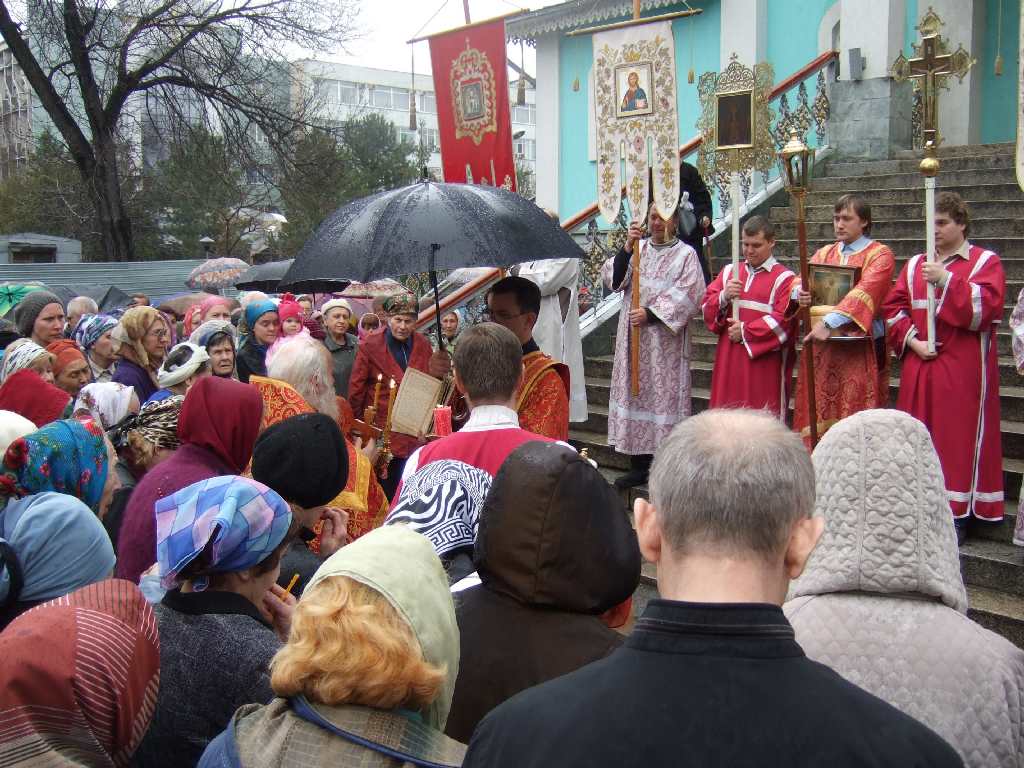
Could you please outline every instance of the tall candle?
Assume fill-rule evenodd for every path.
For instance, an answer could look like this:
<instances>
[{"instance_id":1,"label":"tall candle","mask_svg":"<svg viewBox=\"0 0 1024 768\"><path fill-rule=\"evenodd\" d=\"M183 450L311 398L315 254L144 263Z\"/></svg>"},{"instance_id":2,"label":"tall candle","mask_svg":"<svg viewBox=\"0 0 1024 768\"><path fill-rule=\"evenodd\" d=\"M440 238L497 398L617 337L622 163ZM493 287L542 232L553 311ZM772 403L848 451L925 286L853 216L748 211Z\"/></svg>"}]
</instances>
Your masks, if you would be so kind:
<instances>
[{"instance_id":1,"label":"tall candle","mask_svg":"<svg viewBox=\"0 0 1024 768\"><path fill-rule=\"evenodd\" d=\"M392 377L389 384L389 400L385 428L390 432L392 421L392 412L396 397L396 391L395 393L396 383Z\"/></svg>"},{"instance_id":2,"label":"tall candle","mask_svg":"<svg viewBox=\"0 0 1024 768\"><path fill-rule=\"evenodd\" d=\"M383 373L378 373L377 379L374 390L373 405L374 412L376 413L378 405Z\"/></svg>"}]
</instances>

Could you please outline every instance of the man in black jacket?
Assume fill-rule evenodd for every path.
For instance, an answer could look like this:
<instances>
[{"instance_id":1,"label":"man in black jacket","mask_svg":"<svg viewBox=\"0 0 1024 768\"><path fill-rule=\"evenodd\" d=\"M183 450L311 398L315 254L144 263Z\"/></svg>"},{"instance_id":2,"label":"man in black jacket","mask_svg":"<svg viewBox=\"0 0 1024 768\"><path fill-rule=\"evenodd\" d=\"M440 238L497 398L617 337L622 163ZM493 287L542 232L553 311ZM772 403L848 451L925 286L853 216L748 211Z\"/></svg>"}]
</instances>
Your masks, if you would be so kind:
<instances>
[{"instance_id":1,"label":"man in black jacket","mask_svg":"<svg viewBox=\"0 0 1024 768\"><path fill-rule=\"evenodd\" d=\"M958 753L929 729L804 655L781 608L790 580L800 575L823 529L824 519L811 516L815 494L814 470L798 436L773 417L749 410L712 410L680 423L658 451L650 479L651 502L637 501L635 519L642 555L657 564L660 599L651 601L625 645L605 659L520 694L491 712L476 729L463 765L468 768L634 766L962 766Z\"/></svg>"},{"instance_id":2,"label":"man in black jacket","mask_svg":"<svg viewBox=\"0 0 1024 768\"><path fill-rule=\"evenodd\" d=\"M703 252L703 241L706 233L709 237L714 231L712 224L713 206L709 190L695 166L680 160L680 195L688 193L688 200L692 207L695 225L689 233L682 231L678 233L681 240L692 247L696 251L704 276L705 284L710 284L713 278L709 265L711 254Z\"/></svg>"}]
</instances>

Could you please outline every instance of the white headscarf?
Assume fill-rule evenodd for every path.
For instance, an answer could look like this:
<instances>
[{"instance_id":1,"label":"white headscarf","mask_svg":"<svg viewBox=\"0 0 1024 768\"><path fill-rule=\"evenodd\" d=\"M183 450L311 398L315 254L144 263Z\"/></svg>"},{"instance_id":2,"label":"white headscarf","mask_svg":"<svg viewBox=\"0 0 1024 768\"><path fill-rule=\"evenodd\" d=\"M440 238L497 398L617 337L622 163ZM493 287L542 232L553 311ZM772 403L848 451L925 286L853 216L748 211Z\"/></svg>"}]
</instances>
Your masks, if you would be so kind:
<instances>
[{"instance_id":1,"label":"white headscarf","mask_svg":"<svg viewBox=\"0 0 1024 768\"><path fill-rule=\"evenodd\" d=\"M114 382L91 383L82 388L74 404L73 417L90 416L103 430L108 430L117 425L128 416L132 398L135 392L133 387Z\"/></svg>"},{"instance_id":2,"label":"white headscarf","mask_svg":"<svg viewBox=\"0 0 1024 768\"><path fill-rule=\"evenodd\" d=\"M165 389L183 382L195 373L202 365L210 360L206 349L190 342L181 342L169 351L158 372L157 379L158 385ZM184 363L175 367L168 368L169 361L183 348L189 348L192 352L191 357Z\"/></svg>"},{"instance_id":3,"label":"white headscarf","mask_svg":"<svg viewBox=\"0 0 1024 768\"><path fill-rule=\"evenodd\" d=\"M0 457L5 453L7 448L17 439L37 431L38 427L33 422L21 415L12 411L0 410Z\"/></svg>"},{"instance_id":4,"label":"white headscarf","mask_svg":"<svg viewBox=\"0 0 1024 768\"><path fill-rule=\"evenodd\" d=\"M7 377L17 371L30 367L40 355L49 354L45 349L30 339L24 338L15 341L8 345L4 353L2 367L0 367L0 382L5 381Z\"/></svg>"}]
</instances>

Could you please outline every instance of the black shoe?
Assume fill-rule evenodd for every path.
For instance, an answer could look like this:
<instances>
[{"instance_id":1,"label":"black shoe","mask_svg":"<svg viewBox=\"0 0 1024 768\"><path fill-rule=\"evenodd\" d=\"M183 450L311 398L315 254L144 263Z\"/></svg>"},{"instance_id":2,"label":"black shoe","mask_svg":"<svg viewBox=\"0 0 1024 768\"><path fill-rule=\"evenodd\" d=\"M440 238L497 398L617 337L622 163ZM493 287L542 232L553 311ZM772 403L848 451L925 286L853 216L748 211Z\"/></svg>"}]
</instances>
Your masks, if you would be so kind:
<instances>
[{"instance_id":1,"label":"black shoe","mask_svg":"<svg viewBox=\"0 0 1024 768\"><path fill-rule=\"evenodd\" d=\"M967 529L966 520L962 525L959 520L955 520L955 528L958 547L963 545L967 537Z\"/></svg>"},{"instance_id":2,"label":"black shoe","mask_svg":"<svg viewBox=\"0 0 1024 768\"><path fill-rule=\"evenodd\" d=\"M647 482L649 473L647 470L634 469L627 472L615 480L614 484L617 489L624 490L642 485Z\"/></svg>"}]
</instances>

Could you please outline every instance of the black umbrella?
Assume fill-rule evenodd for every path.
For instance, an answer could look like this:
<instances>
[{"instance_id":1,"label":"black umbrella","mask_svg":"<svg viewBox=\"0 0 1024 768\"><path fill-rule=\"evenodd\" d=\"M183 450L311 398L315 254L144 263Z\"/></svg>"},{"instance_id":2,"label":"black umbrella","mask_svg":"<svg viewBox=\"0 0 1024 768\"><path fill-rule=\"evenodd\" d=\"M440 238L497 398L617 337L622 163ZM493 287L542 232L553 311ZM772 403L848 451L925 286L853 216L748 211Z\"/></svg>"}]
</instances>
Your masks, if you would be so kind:
<instances>
[{"instance_id":1,"label":"black umbrella","mask_svg":"<svg viewBox=\"0 0 1024 768\"><path fill-rule=\"evenodd\" d=\"M278 286L281 280L293 263L292 259L268 262L252 266L248 270L238 277L234 284L236 288L243 290L262 291L270 293L277 292Z\"/></svg>"},{"instance_id":2,"label":"black umbrella","mask_svg":"<svg viewBox=\"0 0 1024 768\"><path fill-rule=\"evenodd\" d=\"M436 271L468 267L499 267L527 261L557 258L583 258L585 252L545 212L530 201L504 189L480 185L422 182L353 201L331 214L304 245L278 288L296 291L339 291L338 285L349 281L366 283L383 278L429 271L434 290L436 312L440 316Z\"/></svg>"}]
</instances>

